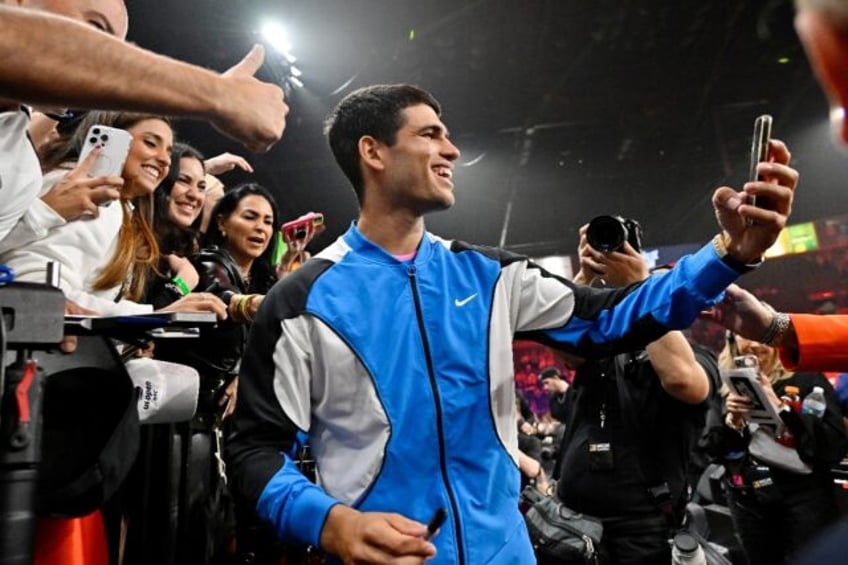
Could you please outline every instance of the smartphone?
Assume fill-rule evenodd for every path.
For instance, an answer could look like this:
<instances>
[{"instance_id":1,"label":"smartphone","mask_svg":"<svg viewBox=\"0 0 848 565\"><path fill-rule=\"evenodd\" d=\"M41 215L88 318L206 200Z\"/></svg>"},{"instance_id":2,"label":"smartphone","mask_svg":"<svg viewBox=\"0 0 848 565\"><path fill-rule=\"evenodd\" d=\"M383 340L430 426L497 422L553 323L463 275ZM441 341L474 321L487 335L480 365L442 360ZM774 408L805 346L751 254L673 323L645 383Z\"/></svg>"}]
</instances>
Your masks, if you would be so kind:
<instances>
[{"instance_id":1,"label":"smartphone","mask_svg":"<svg viewBox=\"0 0 848 565\"><path fill-rule=\"evenodd\" d=\"M126 130L95 124L89 128L77 164L81 163L95 147L100 147L101 150L88 174L92 177L107 176L121 176L133 136Z\"/></svg>"},{"instance_id":2,"label":"smartphone","mask_svg":"<svg viewBox=\"0 0 848 565\"><path fill-rule=\"evenodd\" d=\"M280 228L286 239L290 241L305 238L308 232L308 228L311 224L313 231L324 225L324 216L322 213L310 212L294 220L284 223Z\"/></svg>"},{"instance_id":3,"label":"smartphone","mask_svg":"<svg viewBox=\"0 0 848 565\"><path fill-rule=\"evenodd\" d=\"M750 164L748 178L748 182L759 180L757 172L757 165L761 162L766 161L768 157L772 126L772 116L767 114L756 117L754 124L754 130L751 144L750 157ZM756 205L756 197L752 195L749 198L749 204Z\"/></svg>"},{"instance_id":4,"label":"smartphone","mask_svg":"<svg viewBox=\"0 0 848 565\"><path fill-rule=\"evenodd\" d=\"M734 366L741 369L748 368L758 369L759 367L758 358L754 355L741 355L733 357Z\"/></svg>"}]
</instances>

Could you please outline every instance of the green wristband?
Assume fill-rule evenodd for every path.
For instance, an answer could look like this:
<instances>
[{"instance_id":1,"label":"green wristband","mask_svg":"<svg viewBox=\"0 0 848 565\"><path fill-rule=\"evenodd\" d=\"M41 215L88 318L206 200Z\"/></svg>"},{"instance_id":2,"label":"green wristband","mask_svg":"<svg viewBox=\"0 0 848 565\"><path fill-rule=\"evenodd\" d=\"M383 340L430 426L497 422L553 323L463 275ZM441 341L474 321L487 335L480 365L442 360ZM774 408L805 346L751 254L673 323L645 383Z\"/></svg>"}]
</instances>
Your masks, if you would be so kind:
<instances>
[{"instance_id":1,"label":"green wristband","mask_svg":"<svg viewBox=\"0 0 848 565\"><path fill-rule=\"evenodd\" d=\"M185 296L189 294L191 290L185 281L178 276L174 276L172 281L179 289L182 295Z\"/></svg>"}]
</instances>

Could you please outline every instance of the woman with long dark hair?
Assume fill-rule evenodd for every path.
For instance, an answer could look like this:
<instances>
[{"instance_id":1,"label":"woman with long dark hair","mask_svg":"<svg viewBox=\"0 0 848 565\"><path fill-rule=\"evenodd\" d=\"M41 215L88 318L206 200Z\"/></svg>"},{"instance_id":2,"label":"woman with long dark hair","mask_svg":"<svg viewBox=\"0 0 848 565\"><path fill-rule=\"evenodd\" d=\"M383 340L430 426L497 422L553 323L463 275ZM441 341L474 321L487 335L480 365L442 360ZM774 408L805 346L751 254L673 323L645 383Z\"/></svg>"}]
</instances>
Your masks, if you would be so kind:
<instances>
[{"instance_id":1,"label":"woman with long dark hair","mask_svg":"<svg viewBox=\"0 0 848 565\"><path fill-rule=\"evenodd\" d=\"M168 175L154 194L153 228L156 235L160 251L160 257L156 274L148 286L146 301L158 308L162 308L185 296L197 287L198 275L189 258L200 250L199 224L206 197L206 172L203 155L196 149L184 143L176 143L171 154L172 165Z\"/></svg>"},{"instance_id":2,"label":"woman with long dark hair","mask_svg":"<svg viewBox=\"0 0 848 565\"><path fill-rule=\"evenodd\" d=\"M213 328L201 328L200 338L188 345L174 342L184 340L161 340L156 347L156 357L188 364L199 371L201 382L197 412L187 439L185 491L180 505L182 509L177 537L179 541L178 556L181 562L203 563L225 551L234 534L232 508L222 471L219 466L222 419L234 408L236 378L248 329L266 293L277 280L273 263L276 228L279 224L279 216L275 202L269 192L258 184L244 184L227 191L214 208L202 250L191 259L200 279L195 289L214 294L227 304L228 318Z\"/></svg>"}]
</instances>

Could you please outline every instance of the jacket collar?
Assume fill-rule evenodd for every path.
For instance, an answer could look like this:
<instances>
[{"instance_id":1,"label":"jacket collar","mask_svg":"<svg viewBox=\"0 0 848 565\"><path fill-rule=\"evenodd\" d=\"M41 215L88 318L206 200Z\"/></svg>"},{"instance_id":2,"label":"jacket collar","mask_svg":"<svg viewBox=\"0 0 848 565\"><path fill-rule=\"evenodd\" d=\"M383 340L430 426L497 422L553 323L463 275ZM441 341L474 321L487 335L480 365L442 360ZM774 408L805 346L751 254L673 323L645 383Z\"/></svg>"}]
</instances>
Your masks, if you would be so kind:
<instances>
[{"instance_id":1,"label":"jacket collar","mask_svg":"<svg viewBox=\"0 0 848 565\"><path fill-rule=\"evenodd\" d=\"M381 247L367 239L358 229L355 221L353 221L350 227L343 236L345 243L355 252L359 255L369 260L390 265L399 265L403 263L395 258L393 255ZM416 266L422 264L427 261L432 252L434 244L431 234L425 230L421 240L418 246L416 256L413 262Z\"/></svg>"}]
</instances>

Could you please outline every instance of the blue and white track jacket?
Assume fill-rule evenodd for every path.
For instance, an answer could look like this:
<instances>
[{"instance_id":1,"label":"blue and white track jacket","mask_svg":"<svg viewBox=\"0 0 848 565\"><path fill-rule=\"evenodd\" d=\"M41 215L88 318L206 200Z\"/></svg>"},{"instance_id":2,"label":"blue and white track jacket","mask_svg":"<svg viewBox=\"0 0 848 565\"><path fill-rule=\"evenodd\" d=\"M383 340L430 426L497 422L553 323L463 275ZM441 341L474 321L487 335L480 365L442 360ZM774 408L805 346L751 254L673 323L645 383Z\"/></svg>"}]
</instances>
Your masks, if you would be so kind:
<instances>
[{"instance_id":1,"label":"blue and white track jacket","mask_svg":"<svg viewBox=\"0 0 848 565\"><path fill-rule=\"evenodd\" d=\"M231 484L282 537L317 546L329 508L341 502L363 511L396 512L425 524L439 506L448 509L448 519L435 539L438 563L535 563L518 505L519 487L512 352L513 337L531 338L586 357L605 356L649 343L670 329L688 327L701 309L713 303L739 274L720 260L711 245L681 260L670 273L624 289L601 290L580 286L550 274L523 257L443 239L426 232L414 260L402 263L362 236L354 225L337 241L269 292L254 323L242 363L237 407L227 451ZM318 466L318 486L307 481L292 462L292 453L307 434Z\"/></svg>"}]
</instances>

